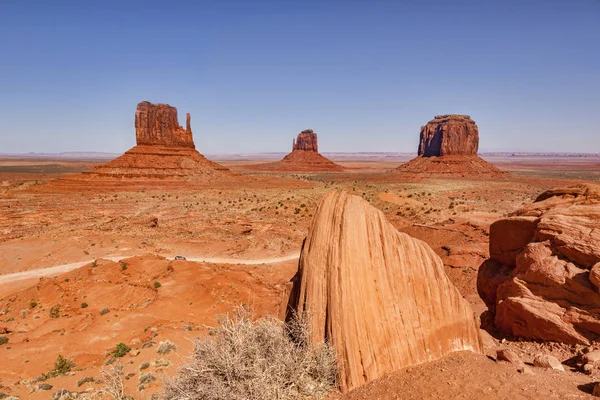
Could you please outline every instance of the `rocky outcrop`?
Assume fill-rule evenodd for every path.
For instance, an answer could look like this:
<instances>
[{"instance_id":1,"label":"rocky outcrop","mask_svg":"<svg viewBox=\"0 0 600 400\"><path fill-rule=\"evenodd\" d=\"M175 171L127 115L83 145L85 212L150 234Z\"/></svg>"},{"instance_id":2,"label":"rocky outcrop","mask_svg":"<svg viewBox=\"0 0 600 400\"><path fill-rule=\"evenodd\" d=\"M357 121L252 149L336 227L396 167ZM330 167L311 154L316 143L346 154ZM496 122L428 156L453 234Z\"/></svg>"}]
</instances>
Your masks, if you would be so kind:
<instances>
[{"instance_id":1,"label":"rocky outcrop","mask_svg":"<svg viewBox=\"0 0 600 400\"><path fill-rule=\"evenodd\" d=\"M318 149L317 134L311 129L303 130L293 141L292 151L297 150L317 152L318 154Z\"/></svg>"},{"instance_id":2,"label":"rocky outcrop","mask_svg":"<svg viewBox=\"0 0 600 400\"><path fill-rule=\"evenodd\" d=\"M248 166L247 169L255 170L278 171L309 172L329 172L344 171L343 167L335 163L318 153L318 141L317 134L310 129L301 132L293 141L292 152L286 155L283 159L278 162Z\"/></svg>"},{"instance_id":3,"label":"rocky outcrop","mask_svg":"<svg viewBox=\"0 0 600 400\"><path fill-rule=\"evenodd\" d=\"M479 135L478 128L475 122L467 115L448 114L446 115L438 115L421 128L418 155L425 157L432 157L454 155L476 156L478 151L479 141Z\"/></svg>"},{"instance_id":4,"label":"rocky outcrop","mask_svg":"<svg viewBox=\"0 0 600 400\"><path fill-rule=\"evenodd\" d=\"M190 114L186 114L186 129L180 126L178 122L177 109L167 104L154 104L144 101L138 104L135 117L136 141L137 145L156 145L195 148L192 136Z\"/></svg>"},{"instance_id":5,"label":"rocky outcrop","mask_svg":"<svg viewBox=\"0 0 600 400\"><path fill-rule=\"evenodd\" d=\"M313 342L326 341L334 346L338 358L340 386L343 391L351 390L388 373L404 367L434 360L454 351L465 350L480 352L482 348L478 327L471 307L449 280L444 271L442 261L426 243L399 232L386 220L382 212L373 207L360 197L343 192L331 192L321 200L302 247L298 272L294 278L289 309L308 319Z\"/></svg>"},{"instance_id":6,"label":"rocky outcrop","mask_svg":"<svg viewBox=\"0 0 600 400\"><path fill-rule=\"evenodd\" d=\"M575 344L585 344L600 337L600 301L598 272L600 255L600 187L595 185L578 185L544 192L531 204L522 208L509 217L493 223L490 228L490 259L480 267L478 278L478 292L493 314L495 326L503 332L525 338L554 341Z\"/></svg>"}]
</instances>

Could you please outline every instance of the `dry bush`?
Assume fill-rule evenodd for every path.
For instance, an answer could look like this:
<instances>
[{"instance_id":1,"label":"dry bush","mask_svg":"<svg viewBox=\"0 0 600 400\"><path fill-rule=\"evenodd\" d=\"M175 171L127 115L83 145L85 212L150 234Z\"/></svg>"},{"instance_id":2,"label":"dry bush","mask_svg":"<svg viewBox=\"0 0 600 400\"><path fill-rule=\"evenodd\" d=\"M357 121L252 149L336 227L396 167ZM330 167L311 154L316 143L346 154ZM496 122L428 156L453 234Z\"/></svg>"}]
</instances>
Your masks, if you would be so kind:
<instances>
[{"instance_id":1,"label":"dry bush","mask_svg":"<svg viewBox=\"0 0 600 400\"><path fill-rule=\"evenodd\" d=\"M170 400L202 399L209 400L256 400L269 399L288 400L310 398L322 398L335 386L337 370L333 348L325 344L309 344L308 324L295 317L290 325L272 317L264 317L252 323L249 312L239 307L231 318L229 315L219 318L219 328L209 328L209 337L195 341L195 349L187 364L182 366L177 376L167 381L165 385L165 399Z\"/></svg>"},{"instance_id":2,"label":"dry bush","mask_svg":"<svg viewBox=\"0 0 600 400\"><path fill-rule=\"evenodd\" d=\"M133 400L133 397L127 395L125 392L124 375L122 363L118 362L105 367L102 371L102 379L104 383L104 386L99 393L107 395L114 400Z\"/></svg>"}]
</instances>

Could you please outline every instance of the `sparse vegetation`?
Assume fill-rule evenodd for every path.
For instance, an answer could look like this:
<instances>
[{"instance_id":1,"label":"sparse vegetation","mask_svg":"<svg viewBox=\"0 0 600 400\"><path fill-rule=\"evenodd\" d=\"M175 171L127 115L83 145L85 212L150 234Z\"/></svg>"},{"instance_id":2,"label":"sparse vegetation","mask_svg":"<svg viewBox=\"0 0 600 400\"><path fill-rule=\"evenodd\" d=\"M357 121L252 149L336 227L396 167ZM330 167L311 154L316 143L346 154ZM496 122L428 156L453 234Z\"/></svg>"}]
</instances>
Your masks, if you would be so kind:
<instances>
[{"instance_id":1,"label":"sparse vegetation","mask_svg":"<svg viewBox=\"0 0 600 400\"><path fill-rule=\"evenodd\" d=\"M55 318L59 318L60 314L60 306L58 305L54 305L56 306L52 306L49 311L49 317L55 319Z\"/></svg>"},{"instance_id":2,"label":"sparse vegetation","mask_svg":"<svg viewBox=\"0 0 600 400\"><path fill-rule=\"evenodd\" d=\"M59 355L55 361L53 370L56 374L56 376L60 375L64 375L70 372L72 368L76 367L75 366L74 362L66 358L61 355Z\"/></svg>"},{"instance_id":3,"label":"sparse vegetation","mask_svg":"<svg viewBox=\"0 0 600 400\"><path fill-rule=\"evenodd\" d=\"M115 357L124 357L131 349L129 346L122 342L121 342L116 345L115 350L113 350L112 355Z\"/></svg>"},{"instance_id":4,"label":"sparse vegetation","mask_svg":"<svg viewBox=\"0 0 600 400\"><path fill-rule=\"evenodd\" d=\"M81 308L83 309L88 307L88 304L86 302L82 302L84 303L81 303Z\"/></svg>"},{"instance_id":5,"label":"sparse vegetation","mask_svg":"<svg viewBox=\"0 0 600 400\"><path fill-rule=\"evenodd\" d=\"M114 400L134 400L132 396L127 395L125 391L124 378L123 365L120 363L115 363L105 367L102 371L102 379L104 386L99 393L108 395Z\"/></svg>"},{"instance_id":6,"label":"sparse vegetation","mask_svg":"<svg viewBox=\"0 0 600 400\"><path fill-rule=\"evenodd\" d=\"M281 321L271 317L265 317L253 322L245 309L238 308L232 317L226 316L219 319L219 327L210 329L208 337L197 341L193 352L187 364L182 366L177 376L167 381L165 388L165 399L275 399L286 400L324 397L335 385L336 371L335 356L332 348L326 344L315 345L308 342L309 333L307 324L297 319L288 325Z\"/></svg>"},{"instance_id":7,"label":"sparse vegetation","mask_svg":"<svg viewBox=\"0 0 600 400\"><path fill-rule=\"evenodd\" d=\"M8 343L9 340L7 336L0 336L0 345L4 345Z\"/></svg>"},{"instance_id":8,"label":"sparse vegetation","mask_svg":"<svg viewBox=\"0 0 600 400\"><path fill-rule=\"evenodd\" d=\"M31 301L29 305L31 309L32 308L35 308L37 306L37 302L33 301Z\"/></svg>"},{"instance_id":9,"label":"sparse vegetation","mask_svg":"<svg viewBox=\"0 0 600 400\"><path fill-rule=\"evenodd\" d=\"M157 353L162 355L167 354L172 350L176 350L176 347L171 341L167 340L160 342L158 347L157 349Z\"/></svg>"},{"instance_id":10,"label":"sparse vegetation","mask_svg":"<svg viewBox=\"0 0 600 400\"><path fill-rule=\"evenodd\" d=\"M101 314L99 315L104 315L110 312L109 308L105 307L106 308L101 309L99 313Z\"/></svg>"},{"instance_id":11,"label":"sparse vegetation","mask_svg":"<svg viewBox=\"0 0 600 400\"><path fill-rule=\"evenodd\" d=\"M157 288L161 287L161 283L157 281L155 281L153 285L155 289L156 288Z\"/></svg>"}]
</instances>

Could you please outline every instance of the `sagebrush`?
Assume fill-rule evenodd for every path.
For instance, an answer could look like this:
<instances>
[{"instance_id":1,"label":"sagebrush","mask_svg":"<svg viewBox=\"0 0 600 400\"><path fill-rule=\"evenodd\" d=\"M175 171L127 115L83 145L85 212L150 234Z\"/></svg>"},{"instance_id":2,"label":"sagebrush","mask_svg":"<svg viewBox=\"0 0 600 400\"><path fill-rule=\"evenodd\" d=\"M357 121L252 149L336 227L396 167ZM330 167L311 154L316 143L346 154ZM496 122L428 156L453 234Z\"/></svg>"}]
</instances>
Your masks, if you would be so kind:
<instances>
[{"instance_id":1,"label":"sagebrush","mask_svg":"<svg viewBox=\"0 0 600 400\"><path fill-rule=\"evenodd\" d=\"M290 400L310 398L322 398L335 386L337 370L333 348L326 344L310 344L308 323L297 318L287 324L273 317L264 317L253 322L249 312L242 308L238 308L233 315L220 317L218 328L209 328L209 336L195 341L195 348L187 364L181 367L177 376L166 381L164 397L169 400L199 399L212 400L260 400L267 399Z\"/></svg>"}]
</instances>

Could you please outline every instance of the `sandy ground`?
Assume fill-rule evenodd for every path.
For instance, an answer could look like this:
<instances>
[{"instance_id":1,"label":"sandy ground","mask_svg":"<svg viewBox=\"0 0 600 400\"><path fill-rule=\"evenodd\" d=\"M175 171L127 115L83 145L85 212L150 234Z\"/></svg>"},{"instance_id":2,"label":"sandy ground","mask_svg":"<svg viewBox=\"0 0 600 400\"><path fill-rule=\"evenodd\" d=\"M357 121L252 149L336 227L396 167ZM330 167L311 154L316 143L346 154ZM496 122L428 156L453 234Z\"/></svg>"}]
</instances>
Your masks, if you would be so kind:
<instances>
[{"instance_id":1,"label":"sandy ground","mask_svg":"<svg viewBox=\"0 0 600 400\"><path fill-rule=\"evenodd\" d=\"M98 378L113 346L122 341L141 353L123 358L128 375L128 390L137 398L148 398L159 390L163 377L173 374L191 348L190 339L205 334L204 325L215 325L216 316L242 303L252 305L256 315L280 315L287 301L290 280L296 271L298 254L320 196L338 188L361 196L381 210L398 229L427 242L444 261L447 274L479 315L485 309L475 290L477 269L488 256L489 224L535 198L542 190L584 180L599 180L600 164L597 159L503 159L490 161L515 173L493 181L478 179L405 179L390 172L400 161L334 160L349 169L342 173L293 173L272 175L283 180L261 187L187 188L183 185L152 187L124 183L103 191L92 187L55 191L43 190L51 179L91 168L93 161L50 163L31 160L0 160L0 331L7 330L8 344L0 346L0 393L15 393L24 398L49 398L49 392L37 391L33 379L50 370L59 353L75 361L74 374L48 380L54 389L96 390L102 385L91 383L77 387L77 381L88 376ZM514 367L479 355L461 354L390 375L348 395L332 394L336 399L491 398L585 398L596 378L572 371L562 374L535 369L534 374L519 374ZM487 345L491 356L496 346L512 346L527 358L537 351L549 351L566 361L578 349L556 348L494 339ZM140 366L147 362L158 380L139 391ZM155 352L160 340L176 343L177 350L163 356ZM246 170L245 163L238 160L225 164L233 170ZM59 318L49 318L53 306L60 306ZM186 256L189 261L172 261L174 255Z\"/></svg>"}]
</instances>

